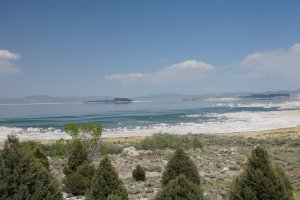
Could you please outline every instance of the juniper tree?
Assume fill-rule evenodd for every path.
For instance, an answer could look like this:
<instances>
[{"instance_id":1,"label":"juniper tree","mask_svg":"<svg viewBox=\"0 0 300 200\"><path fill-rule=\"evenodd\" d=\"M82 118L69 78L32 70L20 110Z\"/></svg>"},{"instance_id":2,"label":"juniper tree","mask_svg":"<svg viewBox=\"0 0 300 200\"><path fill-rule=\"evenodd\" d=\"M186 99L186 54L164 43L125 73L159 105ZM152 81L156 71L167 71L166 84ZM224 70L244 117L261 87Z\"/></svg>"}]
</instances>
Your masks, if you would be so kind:
<instances>
[{"instance_id":1,"label":"juniper tree","mask_svg":"<svg viewBox=\"0 0 300 200\"><path fill-rule=\"evenodd\" d=\"M172 180L158 192L155 198L155 200L202 200L204 199L203 194L203 192L199 185L194 183L181 174L176 178Z\"/></svg>"},{"instance_id":2,"label":"juniper tree","mask_svg":"<svg viewBox=\"0 0 300 200\"><path fill-rule=\"evenodd\" d=\"M181 174L182 174L188 179L194 183L198 185L200 185L200 177L195 164L184 151L184 150L180 148L178 149L177 149L172 157L169 161L167 165L163 174L161 182L163 186L167 185L168 184L170 180L174 179Z\"/></svg>"},{"instance_id":3,"label":"juniper tree","mask_svg":"<svg viewBox=\"0 0 300 200\"><path fill-rule=\"evenodd\" d=\"M5 142L4 149L0 156L0 199L11 200L43 199L52 200L62 200L62 194L60 190L56 181L50 173L42 164L34 159L31 154L24 153L20 147L19 139L10 134Z\"/></svg>"},{"instance_id":4,"label":"juniper tree","mask_svg":"<svg viewBox=\"0 0 300 200\"><path fill-rule=\"evenodd\" d=\"M95 170L93 164L89 163L90 162L85 162L85 163L81 165L77 168L76 172L65 177L63 181L64 185L64 191L65 191L74 195L84 195L89 188L90 190L91 183L94 173Z\"/></svg>"},{"instance_id":5,"label":"juniper tree","mask_svg":"<svg viewBox=\"0 0 300 200\"><path fill-rule=\"evenodd\" d=\"M91 189L87 192L86 199L89 200L105 200L109 197L108 196L113 194L118 196L123 200L128 200L128 194L126 189L122 182L119 178L118 175L107 156L106 155L100 163L99 166L96 171L92 180L92 182Z\"/></svg>"},{"instance_id":6,"label":"juniper tree","mask_svg":"<svg viewBox=\"0 0 300 200\"><path fill-rule=\"evenodd\" d=\"M82 141L78 139L74 139L72 142L72 143L68 158L67 165L64 169L64 174L67 176L75 172L79 166L83 164L84 162L88 161L88 157L86 149Z\"/></svg>"},{"instance_id":7,"label":"juniper tree","mask_svg":"<svg viewBox=\"0 0 300 200\"><path fill-rule=\"evenodd\" d=\"M142 166L138 165L137 165L135 169L133 170L132 175L133 179L137 181L145 181L146 179L145 174L145 170Z\"/></svg>"},{"instance_id":8,"label":"juniper tree","mask_svg":"<svg viewBox=\"0 0 300 200\"><path fill-rule=\"evenodd\" d=\"M245 171L235 180L230 189L229 194L229 199L232 200L292 200L293 198L292 193L292 189L289 181L283 170L277 167L272 162L265 148L261 146L256 146L253 150L251 155L248 160Z\"/></svg>"}]
</instances>

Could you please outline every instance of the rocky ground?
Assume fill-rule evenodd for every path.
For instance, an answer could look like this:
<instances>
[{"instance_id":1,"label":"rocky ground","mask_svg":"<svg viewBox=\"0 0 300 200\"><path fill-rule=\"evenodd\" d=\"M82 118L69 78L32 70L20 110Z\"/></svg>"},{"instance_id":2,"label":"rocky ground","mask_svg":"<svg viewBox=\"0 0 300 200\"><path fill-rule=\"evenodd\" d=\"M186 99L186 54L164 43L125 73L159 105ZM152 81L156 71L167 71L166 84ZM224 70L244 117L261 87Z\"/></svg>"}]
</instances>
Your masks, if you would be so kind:
<instances>
[{"instance_id":1,"label":"rocky ground","mask_svg":"<svg viewBox=\"0 0 300 200\"><path fill-rule=\"evenodd\" d=\"M193 149L187 150L188 153L195 162L202 179L202 186L204 190L205 200L219 200L226 199L229 187L233 180L243 171L247 158L250 154L253 147L258 144L265 144L274 161L280 164L285 170L289 176L295 190L296 199L300 199L300 127L296 128L280 129L279 130L258 132L209 135L202 134L198 136L203 139L204 147L201 149ZM120 155L111 155L110 157L121 178L126 186L131 199L138 200L136 199L144 200L153 198L159 189L161 176L169 158L170 158L174 150L157 150L153 151L137 150L133 147L131 141L126 141L123 145L127 146ZM132 171L138 163L146 168L146 176L147 180L143 182L137 182L132 179ZM51 161L52 171L61 181L62 177L62 168L61 163L64 161L57 159ZM73 197L64 193L65 199L85 199L82 197Z\"/></svg>"}]
</instances>

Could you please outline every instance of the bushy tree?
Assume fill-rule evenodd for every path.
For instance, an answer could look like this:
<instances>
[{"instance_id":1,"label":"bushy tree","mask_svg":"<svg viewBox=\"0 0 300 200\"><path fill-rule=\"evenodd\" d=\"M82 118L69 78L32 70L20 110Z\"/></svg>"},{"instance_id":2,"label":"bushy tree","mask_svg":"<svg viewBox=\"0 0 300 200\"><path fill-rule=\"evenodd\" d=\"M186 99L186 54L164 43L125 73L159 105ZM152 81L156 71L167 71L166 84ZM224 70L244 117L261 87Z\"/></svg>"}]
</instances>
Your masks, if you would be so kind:
<instances>
[{"instance_id":1,"label":"bushy tree","mask_svg":"<svg viewBox=\"0 0 300 200\"><path fill-rule=\"evenodd\" d=\"M65 141L62 137L62 139L56 140L54 144L52 145L51 146L51 155L52 157L63 156L67 156L68 152L68 149L70 149L70 145L71 143L66 140Z\"/></svg>"},{"instance_id":2,"label":"bushy tree","mask_svg":"<svg viewBox=\"0 0 300 200\"><path fill-rule=\"evenodd\" d=\"M7 200L37 199L58 200L62 200L62 194L55 179L52 176L48 170L33 158L31 154L24 153L20 147L19 139L10 134L5 142L4 149L0 156L0 199Z\"/></svg>"},{"instance_id":3,"label":"bushy tree","mask_svg":"<svg viewBox=\"0 0 300 200\"><path fill-rule=\"evenodd\" d=\"M79 195L83 195L87 192L86 191L90 189L91 183L94 173L95 170L93 164L89 163L90 162L85 162L85 163L81 165L77 168L76 172L65 177L63 181L64 185L64 191L67 191L65 192L70 193L76 196Z\"/></svg>"},{"instance_id":4,"label":"bushy tree","mask_svg":"<svg viewBox=\"0 0 300 200\"><path fill-rule=\"evenodd\" d=\"M124 185L120 179L119 179L118 175L107 156L106 155L100 163L99 166L94 175L92 182L91 189L87 192L86 199L89 200L105 200L109 197L107 196L114 194L114 195L118 195L122 200L128 200L128 194L126 189Z\"/></svg>"},{"instance_id":5,"label":"bushy tree","mask_svg":"<svg viewBox=\"0 0 300 200\"><path fill-rule=\"evenodd\" d=\"M184 151L184 150L180 148L178 149L177 149L172 157L168 163L163 174L161 182L163 186L164 186L168 184L170 180L174 179L181 174L182 174L188 179L194 183L198 185L200 185L200 177L195 164Z\"/></svg>"},{"instance_id":6,"label":"bushy tree","mask_svg":"<svg viewBox=\"0 0 300 200\"><path fill-rule=\"evenodd\" d=\"M42 165L46 167L45 168L49 170L49 163L48 159L46 155L40 147L36 147L34 151L33 152L33 156L40 162L41 162Z\"/></svg>"},{"instance_id":7,"label":"bushy tree","mask_svg":"<svg viewBox=\"0 0 300 200\"><path fill-rule=\"evenodd\" d=\"M133 179L137 181L144 181L146 180L145 171L144 167L143 167L139 165L138 164L134 170L133 169L132 175Z\"/></svg>"},{"instance_id":8,"label":"bushy tree","mask_svg":"<svg viewBox=\"0 0 300 200\"><path fill-rule=\"evenodd\" d=\"M72 143L68 158L67 165L64 169L64 174L67 176L75 172L79 166L83 164L84 162L88 161L88 157L86 149L81 140L77 139L76 139L72 141Z\"/></svg>"},{"instance_id":9,"label":"bushy tree","mask_svg":"<svg viewBox=\"0 0 300 200\"><path fill-rule=\"evenodd\" d=\"M79 140L83 141L84 145L87 150L89 158L92 159L96 157L100 150L100 137L102 133L103 129L102 125L99 123L95 123L89 122L83 124L79 126L73 123L67 124L65 127L65 132L72 137L73 140L79 139Z\"/></svg>"},{"instance_id":10,"label":"bushy tree","mask_svg":"<svg viewBox=\"0 0 300 200\"><path fill-rule=\"evenodd\" d=\"M155 198L155 200L202 200L204 199L203 194L203 192L199 185L194 183L181 174L176 178L172 180L158 192Z\"/></svg>"},{"instance_id":11,"label":"bushy tree","mask_svg":"<svg viewBox=\"0 0 300 200\"><path fill-rule=\"evenodd\" d=\"M292 200L293 198L291 185L287 177L282 169L273 164L265 148L261 146L256 146L253 150L251 155L248 160L245 171L235 180L230 189L229 194L229 199L232 200Z\"/></svg>"}]
</instances>

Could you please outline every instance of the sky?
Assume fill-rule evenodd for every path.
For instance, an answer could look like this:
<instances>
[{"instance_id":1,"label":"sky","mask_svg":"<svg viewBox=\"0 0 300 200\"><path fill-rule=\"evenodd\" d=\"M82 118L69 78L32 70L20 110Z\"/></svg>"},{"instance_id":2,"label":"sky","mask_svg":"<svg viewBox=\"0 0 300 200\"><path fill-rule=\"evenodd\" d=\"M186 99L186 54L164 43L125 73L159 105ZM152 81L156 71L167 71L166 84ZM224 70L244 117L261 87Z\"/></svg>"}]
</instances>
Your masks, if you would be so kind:
<instances>
[{"instance_id":1,"label":"sky","mask_svg":"<svg viewBox=\"0 0 300 200\"><path fill-rule=\"evenodd\" d=\"M88 0L34 0L0 0L0 97L22 97L30 95L71 96L109 95L125 97L164 93L196 94L234 92L256 92L300 89L300 0L185 0L144 1L138 0Z\"/></svg>"}]
</instances>

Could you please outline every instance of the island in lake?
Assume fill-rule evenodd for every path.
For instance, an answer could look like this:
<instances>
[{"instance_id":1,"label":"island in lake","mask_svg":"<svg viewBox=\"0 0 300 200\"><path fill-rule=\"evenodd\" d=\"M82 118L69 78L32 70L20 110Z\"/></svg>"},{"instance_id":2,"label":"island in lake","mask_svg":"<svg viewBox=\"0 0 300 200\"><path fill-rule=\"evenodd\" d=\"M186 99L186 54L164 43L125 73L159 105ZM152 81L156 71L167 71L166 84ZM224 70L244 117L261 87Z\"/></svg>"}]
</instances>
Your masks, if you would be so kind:
<instances>
[{"instance_id":1,"label":"island in lake","mask_svg":"<svg viewBox=\"0 0 300 200\"><path fill-rule=\"evenodd\" d=\"M99 100L85 101L82 102L86 103L111 103L118 104L127 103L131 103L133 100L126 98L113 98L115 99L107 100Z\"/></svg>"}]
</instances>

